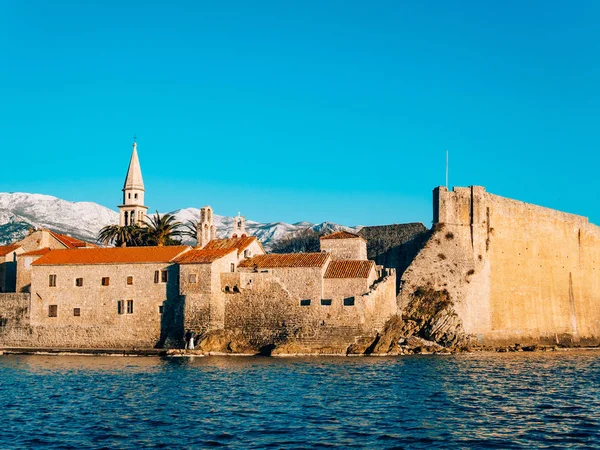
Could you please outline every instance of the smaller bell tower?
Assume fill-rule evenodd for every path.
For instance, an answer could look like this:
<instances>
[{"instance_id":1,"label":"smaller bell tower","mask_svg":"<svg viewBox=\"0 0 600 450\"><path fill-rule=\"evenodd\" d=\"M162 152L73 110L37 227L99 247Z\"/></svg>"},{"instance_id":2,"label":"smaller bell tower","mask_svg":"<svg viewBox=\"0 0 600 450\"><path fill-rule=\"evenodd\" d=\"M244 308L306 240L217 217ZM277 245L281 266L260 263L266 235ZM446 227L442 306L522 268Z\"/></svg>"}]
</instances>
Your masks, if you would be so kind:
<instances>
[{"instance_id":1,"label":"smaller bell tower","mask_svg":"<svg viewBox=\"0 0 600 450\"><path fill-rule=\"evenodd\" d=\"M134 140L132 153L123 190L123 200L122 204L118 206L120 213L119 226L128 226L132 225L145 226L146 214L148 207L144 205L144 195L145 191L137 150L137 144Z\"/></svg>"},{"instance_id":2,"label":"smaller bell tower","mask_svg":"<svg viewBox=\"0 0 600 450\"><path fill-rule=\"evenodd\" d=\"M201 208L200 215L200 220L197 227L197 246L202 248L208 244L211 240L216 238L216 228L214 224L213 211L210 206L206 206Z\"/></svg>"},{"instance_id":3,"label":"smaller bell tower","mask_svg":"<svg viewBox=\"0 0 600 450\"><path fill-rule=\"evenodd\" d=\"M234 218L233 226L233 230L231 236L232 237L241 237L246 234L245 225L245 219L238 211L238 215Z\"/></svg>"}]
</instances>

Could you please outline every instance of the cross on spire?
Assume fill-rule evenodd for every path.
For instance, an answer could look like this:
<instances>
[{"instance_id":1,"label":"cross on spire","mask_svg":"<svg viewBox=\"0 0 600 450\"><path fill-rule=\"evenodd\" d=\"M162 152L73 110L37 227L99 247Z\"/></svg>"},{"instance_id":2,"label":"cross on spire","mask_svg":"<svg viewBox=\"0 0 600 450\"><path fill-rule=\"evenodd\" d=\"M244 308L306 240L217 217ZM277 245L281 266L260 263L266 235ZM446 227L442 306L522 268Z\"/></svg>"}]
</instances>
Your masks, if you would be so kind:
<instances>
[{"instance_id":1,"label":"cross on spire","mask_svg":"<svg viewBox=\"0 0 600 450\"><path fill-rule=\"evenodd\" d=\"M133 137L133 138L135 144L136 142L137 137L135 133Z\"/></svg>"}]
</instances>

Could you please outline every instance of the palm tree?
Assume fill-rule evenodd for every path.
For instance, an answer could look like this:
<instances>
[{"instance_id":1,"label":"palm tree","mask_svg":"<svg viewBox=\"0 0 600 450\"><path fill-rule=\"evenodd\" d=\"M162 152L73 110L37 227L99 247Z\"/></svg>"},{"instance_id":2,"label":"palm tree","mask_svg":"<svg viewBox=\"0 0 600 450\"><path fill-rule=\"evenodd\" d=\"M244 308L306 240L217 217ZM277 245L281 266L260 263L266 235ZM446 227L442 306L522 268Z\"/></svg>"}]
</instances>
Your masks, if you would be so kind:
<instances>
[{"instance_id":1,"label":"palm tree","mask_svg":"<svg viewBox=\"0 0 600 450\"><path fill-rule=\"evenodd\" d=\"M168 213L161 216L160 215L157 210L155 215L147 218L147 222L148 226L147 231L147 244L161 246L170 245L179 245L181 241L175 238L180 237L182 233L179 228L182 226L181 222L177 221L175 215Z\"/></svg>"},{"instance_id":2,"label":"palm tree","mask_svg":"<svg viewBox=\"0 0 600 450\"><path fill-rule=\"evenodd\" d=\"M180 234L182 236L190 237L191 238L195 240L197 240L197 233L199 221L193 220L189 220L182 224L182 228L183 228Z\"/></svg>"},{"instance_id":3,"label":"palm tree","mask_svg":"<svg viewBox=\"0 0 600 450\"><path fill-rule=\"evenodd\" d=\"M140 242L140 227L134 225L130 226L109 225L102 228L99 233L97 240L105 245L113 244L120 247L142 245Z\"/></svg>"}]
</instances>

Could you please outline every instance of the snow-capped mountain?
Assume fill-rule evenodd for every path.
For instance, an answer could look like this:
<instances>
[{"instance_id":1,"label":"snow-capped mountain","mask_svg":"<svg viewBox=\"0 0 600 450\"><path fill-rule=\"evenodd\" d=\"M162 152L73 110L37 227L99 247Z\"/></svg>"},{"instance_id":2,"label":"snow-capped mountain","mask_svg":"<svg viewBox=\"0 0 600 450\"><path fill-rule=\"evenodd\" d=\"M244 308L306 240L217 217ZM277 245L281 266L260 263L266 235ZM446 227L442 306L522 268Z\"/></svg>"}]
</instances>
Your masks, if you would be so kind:
<instances>
[{"instance_id":1,"label":"snow-capped mountain","mask_svg":"<svg viewBox=\"0 0 600 450\"><path fill-rule=\"evenodd\" d=\"M71 202L47 195L22 193L0 193L0 246L24 238L31 227L42 227L94 243L101 228L107 225L118 223L119 214L110 209L92 202ZM246 230L249 234L257 236L267 250L277 241L288 235L309 228L326 232L339 230L356 231L361 227L348 227L328 222L313 224L309 222L300 222L289 224L282 222L260 223L246 219ZM233 217L220 216L215 214L214 219L217 230L218 237L227 237L233 228ZM200 210L196 208L186 208L172 212L181 223L199 220Z\"/></svg>"}]
</instances>

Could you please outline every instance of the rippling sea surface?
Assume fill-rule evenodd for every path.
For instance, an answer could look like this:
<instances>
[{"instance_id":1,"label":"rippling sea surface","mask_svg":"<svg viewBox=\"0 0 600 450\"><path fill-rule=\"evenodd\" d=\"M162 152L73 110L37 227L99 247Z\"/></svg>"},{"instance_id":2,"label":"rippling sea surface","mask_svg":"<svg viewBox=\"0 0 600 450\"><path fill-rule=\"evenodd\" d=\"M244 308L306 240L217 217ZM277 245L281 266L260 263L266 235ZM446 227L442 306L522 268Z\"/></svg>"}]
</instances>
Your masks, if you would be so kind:
<instances>
[{"instance_id":1,"label":"rippling sea surface","mask_svg":"<svg viewBox=\"0 0 600 450\"><path fill-rule=\"evenodd\" d=\"M393 358L316 358L216 357L192 358L57 356L0 356L0 448L203 448L220 446L238 448L296 448L319 447L364 448L600 448L600 351L574 351L568 352L500 354L469 354L450 356L416 356Z\"/></svg>"}]
</instances>

